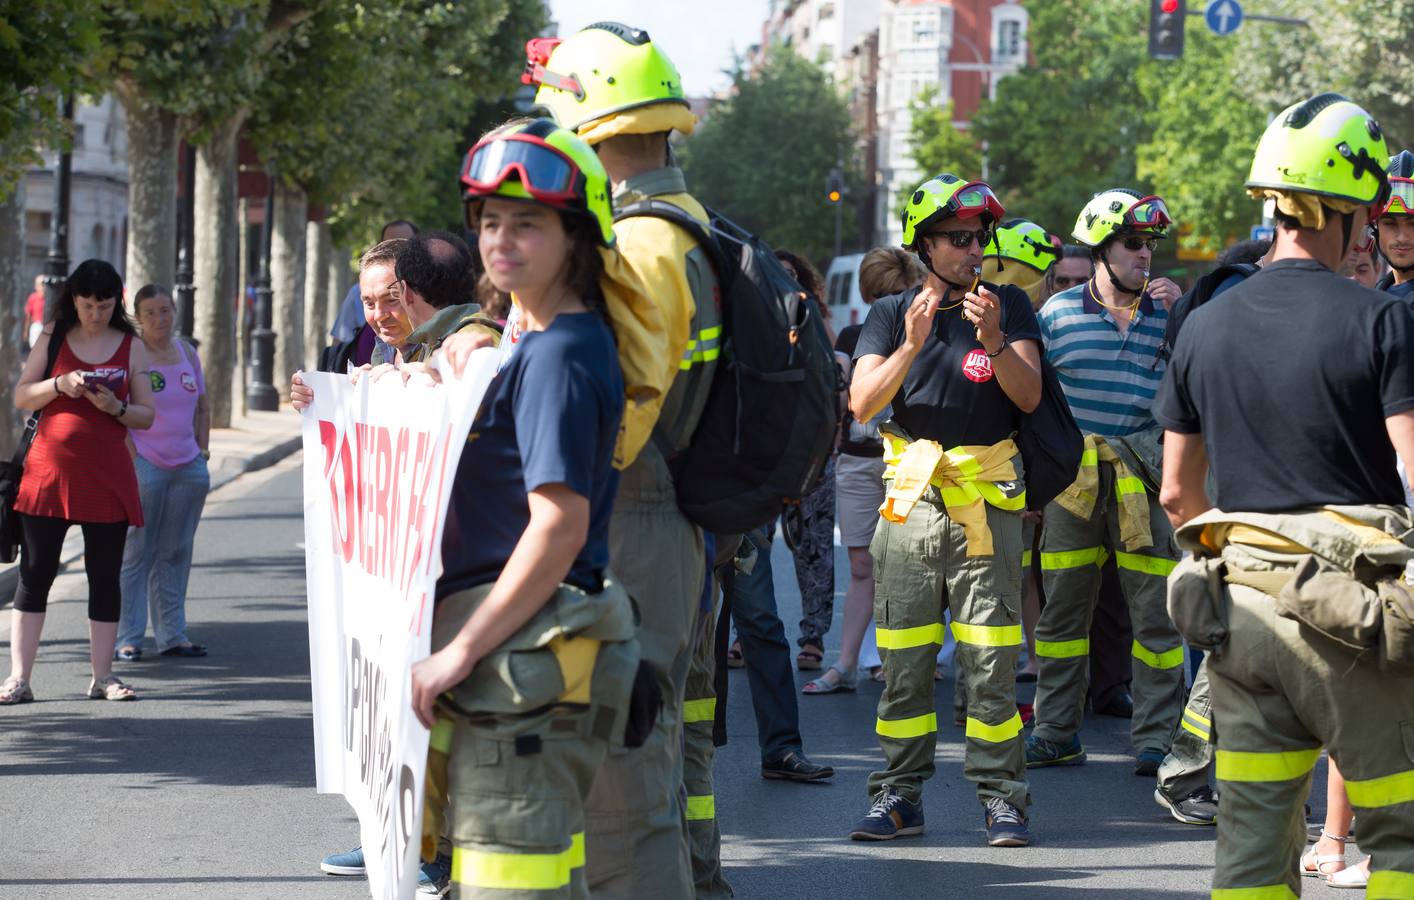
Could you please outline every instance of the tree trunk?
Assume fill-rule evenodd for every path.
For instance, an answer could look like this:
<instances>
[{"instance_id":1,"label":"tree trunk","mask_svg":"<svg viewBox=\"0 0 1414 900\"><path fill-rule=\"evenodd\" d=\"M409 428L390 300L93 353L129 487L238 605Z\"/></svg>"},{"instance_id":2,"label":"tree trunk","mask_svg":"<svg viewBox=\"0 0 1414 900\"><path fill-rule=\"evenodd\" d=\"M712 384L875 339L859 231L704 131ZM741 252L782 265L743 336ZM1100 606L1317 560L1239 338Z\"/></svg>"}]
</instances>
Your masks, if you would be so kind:
<instances>
[{"instance_id":1,"label":"tree trunk","mask_svg":"<svg viewBox=\"0 0 1414 900\"><path fill-rule=\"evenodd\" d=\"M341 310L344 299L349 289L356 281L356 276L349 262L352 255L346 246L335 249L331 254L329 267L327 300L329 321L331 330Z\"/></svg>"},{"instance_id":2,"label":"tree trunk","mask_svg":"<svg viewBox=\"0 0 1414 900\"><path fill-rule=\"evenodd\" d=\"M331 249L330 242L330 229L328 223L310 221L306 230L307 252L305 283L305 323L306 327L305 354L305 370L316 371L321 350L327 345L330 322L328 315L329 304L327 294L328 285L326 276Z\"/></svg>"},{"instance_id":3,"label":"tree trunk","mask_svg":"<svg viewBox=\"0 0 1414 900\"><path fill-rule=\"evenodd\" d=\"M274 308L273 313L273 329L276 333L275 363L273 380L278 389L288 384L292 374L304 366L304 312L307 198L301 189L277 183L271 269Z\"/></svg>"},{"instance_id":4,"label":"tree trunk","mask_svg":"<svg viewBox=\"0 0 1414 900\"><path fill-rule=\"evenodd\" d=\"M128 229L129 234L126 261L126 282L130 295L147 283L159 283L171 289L174 282L177 233L177 208L179 123L177 115L149 103L138 90L129 88L116 90L126 113L129 178Z\"/></svg>"},{"instance_id":5,"label":"tree trunk","mask_svg":"<svg viewBox=\"0 0 1414 900\"><path fill-rule=\"evenodd\" d=\"M230 427L232 413L232 384L235 371L236 333L234 307L242 289L238 283L239 253L237 206L237 140L240 122L233 120L217 128L206 143L198 148L195 193L195 238L196 298L195 335L200 343L213 427Z\"/></svg>"},{"instance_id":6,"label":"tree trunk","mask_svg":"<svg viewBox=\"0 0 1414 900\"><path fill-rule=\"evenodd\" d=\"M13 453L25 413L14 408L13 395L22 360L20 352L23 324L22 305L31 285L22 283L22 276L25 242L25 212L26 198L25 181L22 177L9 195L0 200L0 452L6 460Z\"/></svg>"}]
</instances>

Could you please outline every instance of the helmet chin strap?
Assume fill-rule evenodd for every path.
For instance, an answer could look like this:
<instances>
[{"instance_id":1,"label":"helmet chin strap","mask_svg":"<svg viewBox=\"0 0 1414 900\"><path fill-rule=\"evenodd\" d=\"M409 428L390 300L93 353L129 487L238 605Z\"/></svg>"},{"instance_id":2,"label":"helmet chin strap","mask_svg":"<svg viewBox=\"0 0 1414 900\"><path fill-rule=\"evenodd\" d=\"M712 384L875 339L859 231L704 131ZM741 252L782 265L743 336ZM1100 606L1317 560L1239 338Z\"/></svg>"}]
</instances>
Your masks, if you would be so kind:
<instances>
[{"instance_id":1,"label":"helmet chin strap","mask_svg":"<svg viewBox=\"0 0 1414 900\"><path fill-rule=\"evenodd\" d=\"M970 290L971 285L958 284L944 277L934 269L930 255L925 244L919 241L917 253L920 259L924 264L926 269L948 287L948 293L943 299L944 303L950 296L951 290L955 288L962 291Z\"/></svg>"}]
</instances>

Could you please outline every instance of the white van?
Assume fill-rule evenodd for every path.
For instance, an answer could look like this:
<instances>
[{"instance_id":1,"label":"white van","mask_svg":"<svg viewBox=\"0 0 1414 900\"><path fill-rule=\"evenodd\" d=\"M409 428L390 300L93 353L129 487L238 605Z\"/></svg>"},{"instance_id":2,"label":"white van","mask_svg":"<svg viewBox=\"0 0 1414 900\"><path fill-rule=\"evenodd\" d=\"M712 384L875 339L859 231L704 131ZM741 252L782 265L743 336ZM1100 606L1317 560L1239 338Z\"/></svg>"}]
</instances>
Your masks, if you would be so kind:
<instances>
[{"instance_id":1,"label":"white van","mask_svg":"<svg viewBox=\"0 0 1414 900\"><path fill-rule=\"evenodd\" d=\"M859 290L858 270L865 254L852 254L837 257L832 260L826 274L826 302L831 311L836 332L848 325L862 323L869 310Z\"/></svg>"}]
</instances>

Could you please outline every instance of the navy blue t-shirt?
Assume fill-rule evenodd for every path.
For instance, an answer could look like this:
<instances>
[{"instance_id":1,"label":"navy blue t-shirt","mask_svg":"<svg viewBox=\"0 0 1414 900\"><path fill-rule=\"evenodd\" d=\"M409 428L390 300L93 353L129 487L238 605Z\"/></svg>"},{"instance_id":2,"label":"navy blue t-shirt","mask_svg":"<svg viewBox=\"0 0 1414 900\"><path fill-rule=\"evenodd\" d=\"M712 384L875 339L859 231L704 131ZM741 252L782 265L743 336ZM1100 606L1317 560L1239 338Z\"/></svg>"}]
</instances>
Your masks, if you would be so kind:
<instances>
[{"instance_id":1,"label":"navy blue t-shirt","mask_svg":"<svg viewBox=\"0 0 1414 900\"><path fill-rule=\"evenodd\" d=\"M524 333L515 353L492 380L463 450L452 491L442 548L444 572L438 584L438 597L496 581L529 523L528 493L544 485L563 484L590 501L588 538L564 582L591 592L599 592L608 562L609 520L619 475L611 464L624 404L624 385L612 333L598 313L559 314L545 331Z\"/></svg>"}]
</instances>

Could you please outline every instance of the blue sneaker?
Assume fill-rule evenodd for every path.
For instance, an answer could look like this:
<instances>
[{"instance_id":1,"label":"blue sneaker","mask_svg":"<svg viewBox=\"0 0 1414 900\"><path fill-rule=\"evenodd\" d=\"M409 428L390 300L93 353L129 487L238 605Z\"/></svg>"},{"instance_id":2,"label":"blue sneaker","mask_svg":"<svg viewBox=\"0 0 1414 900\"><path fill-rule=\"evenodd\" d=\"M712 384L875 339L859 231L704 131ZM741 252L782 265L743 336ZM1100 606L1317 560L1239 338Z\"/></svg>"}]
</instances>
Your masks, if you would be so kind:
<instances>
[{"instance_id":1,"label":"blue sneaker","mask_svg":"<svg viewBox=\"0 0 1414 900\"><path fill-rule=\"evenodd\" d=\"M364 856L361 846L345 852L327 855L320 865L320 870L328 874L343 876L366 876L366 872Z\"/></svg>"},{"instance_id":2,"label":"blue sneaker","mask_svg":"<svg viewBox=\"0 0 1414 900\"><path fill-rule=\"evenodd\" d=\"M440 853L432 863L421 863L418 887L416 891L416 897L444 898L450 889L451 857Z\"/></svg>"},{"instance_id":3,"label":"blue sneaker","mask_svg":"<svg viewBox=\"0 0 1414 900\"><path fill-rule=\"evenodd\" d=\"M1136 776L1153 777L1157 776L1158 771L1164 760L1165 754L1159 750L1147 749L1137 753L1134 772Z\"/></svg>"},{"instance_id":4,"label":"blue sneaker","mask_svg":"<svg viewBox=\"0 0 1414 900\"><path fill-rule=\"evenodd\" d=\"M1027 768L1079 765L1085 762L1087 756L1077 736L1066 745L1037 737L1033 734L1025 739L1025 764Z\"/></svg>"},{"instance_id":5,"label":"blue sneaker","mask_svg":"<svg viewBox=\"0 0 1414 900\"><path fill-rule=\"evenodd\" d=\"M890 840L897 837L921 834L925 828L921 804L909 802L901 796L890 786L885 786L875 797L871 810L851 829L850 838L857 840Z\"/></svg>"},{"instance_id":6,"label":"blue sneaker","mask_svg":"<svg viewBox=\"0 0 1414 900\"><path fill-rule=\"evenodd\" d=\"M993 797L986 800L984 820L988 845L995 847L1023 847L1030 845L1030 836L1027 817L1018 808L1002 799Z\"/></svg>"}]
</instances>

